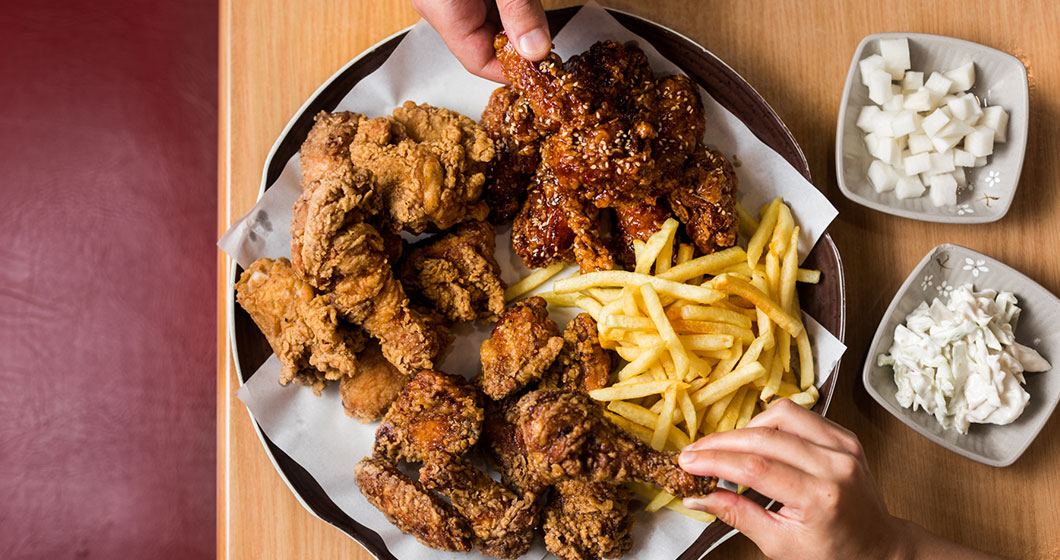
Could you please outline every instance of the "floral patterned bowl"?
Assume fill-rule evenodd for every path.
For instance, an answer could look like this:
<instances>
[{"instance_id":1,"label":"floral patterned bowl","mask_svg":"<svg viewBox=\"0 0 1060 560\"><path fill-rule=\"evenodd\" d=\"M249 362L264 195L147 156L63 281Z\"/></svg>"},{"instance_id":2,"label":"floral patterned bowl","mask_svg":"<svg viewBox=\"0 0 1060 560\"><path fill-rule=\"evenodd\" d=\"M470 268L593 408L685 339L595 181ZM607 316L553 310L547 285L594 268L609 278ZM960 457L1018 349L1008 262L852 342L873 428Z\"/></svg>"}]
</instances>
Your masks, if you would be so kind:
<instances>
[{"instance_id":1,"label":"floral patterned bowl","mask_svg":"<svg viewBox=\"0 0 1060 560\"><path fill-rule=\"evenodd\" d=\"M1012 464L1034 440L1060 401L1060 328L1060 299L1023 274L993 258L957 245L943 244L930 251L907 278L888 307L871 343L863 370L863 382L868 392L878 403L904 423L932 441L956 453L988 465L1000 467ZM877 355L888 352L893 342L894 331L919 304L938 298L946 302L952 289L970 282L976 290L990 289L1013 292L1022 311L1014 334L1019 342L1034 348L1054 366L1049 372L1025 373L1030 400L1020 417L1009 425L971 424L967 435L942 428L934 416L922 410L915 411L900 406L895 397L897 390L891 366L877 366Z\"/></svg>"},{"instance_id":2,"label":"floral patterned bowl","mask_svg":"<svg viewBox=\"0 0 1060 560\"><path fill-rule=\"evenodd\" d=\"M860 43L851 62L838 117L836 141L836 173L840 189L846 197L862 205L890 214L926 221L953 223L985 223L999 220L1007 213L1017 187L1025 154L1029 113L1029 92L1027 71L1020 60L1004 52L972 42L936 35L909 33L881 33L867 36ZM976 81L970 91L986 104L1002 106L1009 115L1007 142L996 144L986 166L967 169L969 187L958 193L956 206L935 207L926 194L917 198L899 200L893 191L877 193L868 180L867 171L872 159L864 141L864 133L855 125L861 108L870 104L868 89L861 81L858 63L863 59L877 53L880 39L908 38L912 70L924 72L925 76L934 71L949 71L971 60L975 63Z\"/></svg>"}]
</instances>

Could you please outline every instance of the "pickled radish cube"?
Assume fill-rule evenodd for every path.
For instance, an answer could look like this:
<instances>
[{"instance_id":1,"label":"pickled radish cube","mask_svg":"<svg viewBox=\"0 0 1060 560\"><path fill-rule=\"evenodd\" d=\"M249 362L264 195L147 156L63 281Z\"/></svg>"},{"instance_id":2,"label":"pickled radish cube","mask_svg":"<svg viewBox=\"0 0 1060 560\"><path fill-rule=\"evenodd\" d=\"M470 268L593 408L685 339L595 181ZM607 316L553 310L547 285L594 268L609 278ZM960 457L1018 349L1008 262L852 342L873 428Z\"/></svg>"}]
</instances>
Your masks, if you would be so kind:
<instances>
[{"instance_id":1,"label":"pickled radish cube","mask_svg":"<svg viewBox=\"0 0 1060 560\"><path fill-rule=\"evenodd\" d=\"M930 190L929 195L932 202L936 207L947 206L951 206L956 204L956 197L957 183L954 177L949 174L940 174L932 177L930 181Z\"/></svg>"},{"instance_id":2,"label":"pickled radish cube","mask_svg":"<svg viewBox=\"0 0 1060 560\"><path fill-rule=\"evenodd\" d=\"M959 188L967 187L967 178L963 167L957 167L950 175L954 178Z\"/></svg>"},{"instance_id":3,"label":"pickled radish cube","mask_svg":"<svg viewBox=\"0 0 1060 560\"><path fill-rule=\"evenodd\" d=\"M877 193L881 193L893 190L899 178L893 167L879 160L873 160L868 169L868 177Z\"/></svg>"},{"instance_id":4,"label":"pickled radish cube","mask_svg":"<svg viewBox=\"0 0 1060 560\"><path fill-rule=\"evenodd\" d=\"M913 111L903 111L896 114L891 120L891 126L894 137L901 137L912 133L919 129L920 121L919 115Z\"/></svg>"},{"instance_id":5,"label":"pickled radish cube","mask_svg":"<svg viewBox=\"0 0 1060 560\"><path fill-rule=\"evenodd\" d=\"M857 127L867 133L872 132L875 126L875 122L874 120L881 112L878 106L874 105L863 106L857 120Z\"/></svg>"},{"instance_id":6,"label":"pickled radish cube","mask_svg":"<svg viewBox=\"0 0 1060 560\"><path fill-rule=\"evenodd\" d=\"M903 109L916 111L920 112L925 111L929 111L934 108L931 102L931 93L922 87L914 92L904 94Z\"/></svg>"},{"instance_id":7,"label":"pickled radish cube","mask_svg":"<svg viewBox=\"0 0 1060 560\"><path fill-rule=\"evenodd\" d=\"M894 191L898 199L906 199L919 197L925 192L925 188L919 178L914 177L901 177L897 180Z\"/></svg>"},{"instance_id":8,"label":"pickled radish cube","mask_svg":"<svg viewBox=\"0 0 1060 560\"><path fill-rule=\"evenodd\" d=\"M908 42L906 38L880 40L879 45L880 54L883 58L886 71L889 72L894 79L898 80L902 79L905 71L911 68Z\"/></svg>"},{"instance_id":9,"label":"pickled radish cube","mask_svg":"<svg viewBox=\"0 0 1060 560\"><path fill-rule=\"evenodd\" d=\"M940 136L942 135L931 138L932 144L936 152L947 152L959 144L964 137L960 136Z\"/></svg>"},{"instance_id":10,"label":"pickled radish cube","mask_svg":"<svg viewBox=\"0 0 1060 560\"><path fill-rule=\"evenodd\" d=\"M933 146L930 138L924 134L918 133L908 134L908 143L909 151L913 154L919 154L931 151Z\"/></svg>"},{"instance_id":11,"label":"pickled radish cube","mask_svg":"<svg viewBox=\"0 0 1060 560\"><path fill-rule=\"evenodd\" d=\"M985 156L981 156L983 157L976 157L975 163L973 167L977 168L985 166L988 162L988 158Z\"/></svg>"},{"instance_id":12,"label":"pickled radish cube","mask_svg":"<svg viewBox=\"0 0 1060 560\"><path fill-rule=\"evenodd\" d=\"M930 153L920 153L906 157L903 161L904 174L912 176L928 171L931 167Z\"/></svg>"},{"instance_id":13,"label":"pickled radish cube","mask_svg":"<svg viewBox=\"0 0 1060 560\"><path fill-rule=\"evenodd\" d=\"M869 78L873 71L882 71L885 67L885 62L882 56L878 55L872 55L860 61L859 66L861 74L862 82L865 86L869 87Z\"/></svg>"},{"instance_id":14,"label":"pickled radish cube","mask_svg":"<svg viewBox=\"0 0 1060 560\"><path fill-rule=\"evenodd\" d=\"M947 106L949 102L957 99L957 97L953 95L945 95L938 100L937 105L940 108L949 108L945 106Z\"/></svg>"},{"instance_id":15,"label":"pickled radish cube","mask_svg":"<svg viewBox=\"0 0 1060 560\"><path fill-rule=\"evenodd\" d=\"M906 71L902 79L901 85L904 92L916 91L923 87L924 80L923 79L923 72Z\"/></svg>"},{"instance_id":16,"label":"pickled radish cube","mask_svg":"<svg viewBox=\"0 0 1060 560\"><path fill-rule=\"evenodd\" d=\"M869 73L868 81L869 97L875 103L881 105L893 96L893 91L891 87L891 75L882 70L874 70Z\"/></svg>"},{"instance_id":17,"label":"pickled radish cube","mask_svg":"<svg viewBox=\"0 0 1060 560\"><path fill-rule=\"evenodd\" d=\"M952 82L949 91L951 93L968 90L974 85L975 79L975 72L973 62L968 62L963 65L944 74L944 76Z\"/></svg>"},{"instance_id":18,"label":"pickled radish cube","mask_svg":"<svg viewBox=\"0 0 1060 560\"><path fill-rule=\"evenodd\" d=\"M935 136L944 137L951 137L953 136L962 137L972 132L975 129L970 125L966 124L964 121L954 117L949 123L938 132Z\"/></svg>"},{"instance_id":19,"label":"pickled radish cube","mask_svg":"<svg viewBox=\"0 0 1060 560\"><path fill-rule=\"evenodd\" d=\"M930 168L927 173L930 175L935 175L949 173L955 170L952 152L947 151L941 153L935 152L929 153L930 163Z\"/></svg>"},{"instance_id":20,"label":"pickled radish cube","mask_svg":"<svg viewBox=\"0 0 1060 560\"><path fill-rule=\"evenodd\" d=\"M983 113L982 109L978 101L973 94L968 93L955 98L947 102L947 106L954 118L965 122L978 120Z\"/></svg>"},{"instance_id":21,"label":"pickled radish cube","mask_svg":"<svg viewBox=\"0 0 1060 560\"><path fill-rule=\"evenodd\" d=\"M953 152L954 165L958 167L974 167L976 157L965 150L955 149Z\"/></svg>"},{"instance_id":22,"label":"pickled radish cube","mask_svg":"<svg viewBox=\"0 0 1060 560\"><path fill-rule=\"evenodd\" d=\"M932 105L937 105L940 99L948 93L953 82L938 72L933 72L925 83L924 88L930 93Z\"/></svg>"},{"instance_id":23,"label":"pickled radish cube","mask_svg":"<svg viewBox=\"0 0 1060 560\"><path fill-rule=\"evenodd\" d=\"M902 149L895 139L881 136L875 145L876 150L872 155L885 163L893 165L898 163L901 155Z\"/></svg>"},{"instance_id":24,"label":"pickled radish cube","mask_svg":"<svg viewBox=\"0 0 1060 560\"><path fill-rule=\"evenodd\" d=\"M877 145L881 137L874 132L865 135L864 139L865 141L868 152L874 157L877 149Z\"/></svg>"},{"instance_id":25,"label":"pickled radish cube","mask_svg":"<svg viewBox=\"0 0 1060 560\"><path fill-rule=\"evenodd\" d=\"M873 132L880 136L893 137L895 136L893 129L893 121L897 113L892 111L881 111L874 120L873 125Z\"/></svg>"},{"instance_id":26,"label":"pickled radish cube","mask_svg":"<svg viewBox=\"0 0 1060 560\"><path fill-rule=\"evenodd\" d=\"M899 92L897 93L893 93L891 98L882 104L882 108L884 111L895 112L903 111L904 99L904 95Z\"/></svg>"},{"instance_id":27,"label":"pickled radish cube","mask_svg":"<svg viewBox=\"0 0 1060 560\"><path fill-rule=\"evenodd\" d=\"M983 157L988 156L993 153L994 131L988 127L984 126L978 126L964 138L964 149L976 157Z\"/></svg>"},{"instance_id":28,"label":"pickled radish cube","mask_svg":"<svg viewBox=\"0 0 1060 560\"><path fill-rule=\"evenodd\" d=\"M1006 111L1001 106L991 106L983 109L983 114L978 124L989 128L995 132L995 141L1001 143L1006 142L1006 130L1009 117Z\"/></svg>"},{"instance_id":29,"label":"pickled radish cube","mask_svg":"<svg viewBox=\"0 0 1060 560\"><path fill-rule=\"evenodd\" d=\"M923 119L922 124L922 128L926 135L932 138L949 123L951 119L942 109L937 109L932 113Z\"/></svg>"}]
</instances>

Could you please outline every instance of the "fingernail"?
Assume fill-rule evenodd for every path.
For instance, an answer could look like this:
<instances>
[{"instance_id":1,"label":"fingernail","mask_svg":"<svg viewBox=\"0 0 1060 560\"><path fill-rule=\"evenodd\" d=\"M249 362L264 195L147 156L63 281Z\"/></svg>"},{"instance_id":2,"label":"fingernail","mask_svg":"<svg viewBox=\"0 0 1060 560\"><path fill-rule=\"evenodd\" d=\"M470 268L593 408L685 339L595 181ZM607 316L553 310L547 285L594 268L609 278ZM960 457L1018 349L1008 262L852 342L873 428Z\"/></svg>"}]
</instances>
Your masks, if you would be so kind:
<instances>
[{"instance_id":1,"label":"fingernail","mask_svg":"<svg viewBox=\"0 0 1060 560\"><path fill-rule=\"evenodd\" d=\"M692 461L694 457L695 451L687 448L681 452L677 461L682 464Z\"/></svg>"},{"instance_id":2,"label":"fingernail","mask_svg":"<svg viewBox=\"0 0 1060 560\"><path fill-rule=\"evenodd\" d=\"M536 28L522 35L519 39L519 46L524 56L536 58L547 54L551 47L549 38L546 32L540 28Z\"/></svg>"},{"instance_id":3,"label":"fingernail","mask_svg":"<svg viewBox=\"0 0 1060 560\"><path fill-rule=\"evenodd\" d=\"M703 497L692 497L688 498L684 498L682 501L683 505L687 508L701 511L705 511L707 503L707 498Z\"/></svg>"}]
</instances>

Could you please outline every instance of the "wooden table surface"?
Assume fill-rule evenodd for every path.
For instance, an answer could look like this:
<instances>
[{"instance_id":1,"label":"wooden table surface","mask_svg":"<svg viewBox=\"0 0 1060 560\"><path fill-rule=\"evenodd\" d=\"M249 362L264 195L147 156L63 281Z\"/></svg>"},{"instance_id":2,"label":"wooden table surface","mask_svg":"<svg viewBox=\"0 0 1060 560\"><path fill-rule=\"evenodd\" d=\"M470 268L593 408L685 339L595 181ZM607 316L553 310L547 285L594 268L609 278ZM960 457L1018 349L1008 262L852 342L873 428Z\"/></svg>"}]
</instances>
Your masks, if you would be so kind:
<instances>
[{"instance_id":1,"label":"wooden table surface","mask_svg":"<svg viewBox=\"0 0 1060 560\"><path fill-rule=\"evenodd\" d=\"M1060 129L1060 13L1051 2L924 2L902 0L881 3L675 0L647 3L619 0L602 4L649 18L692 38L727 62L764 96L790 128L808 158L815 182L840 210L830 230L844 258L848 296L848 347L829 417L858 433L890 510L948 538L988 551L1018 558L1060 558L1060 437L1060 414L1052 416L1041 435L1014 465L1000 469L981 465L940 448L903 425L870 399L860 382L860 372L874 329L903 278L929 249L942 242L959 243L1001 259L1056 293L1060 290L1060 144L1056 131ZM862 36L884 30L935 33L979 42L1014 54L1024 62L1030 75L1031 123L1026 160L1014 204L1005 219L992 224L968 226L921 223L872 211L844 199L835 182L833 149L836 118L849 60ZM349 1L221 0L219 233L255 204L265 155L292 115L324 80L364 49L419 19L406 0ZM218 304L218 555L227 558L371 558L356 542L304 510L272 466L235 391L238 387L225 328L226 259L219 253ZM761 552L740 536L721 546L715 557L758 558ZM546 7L563 7L571 2L547 2Z\"/></svg>"}]
</instances>

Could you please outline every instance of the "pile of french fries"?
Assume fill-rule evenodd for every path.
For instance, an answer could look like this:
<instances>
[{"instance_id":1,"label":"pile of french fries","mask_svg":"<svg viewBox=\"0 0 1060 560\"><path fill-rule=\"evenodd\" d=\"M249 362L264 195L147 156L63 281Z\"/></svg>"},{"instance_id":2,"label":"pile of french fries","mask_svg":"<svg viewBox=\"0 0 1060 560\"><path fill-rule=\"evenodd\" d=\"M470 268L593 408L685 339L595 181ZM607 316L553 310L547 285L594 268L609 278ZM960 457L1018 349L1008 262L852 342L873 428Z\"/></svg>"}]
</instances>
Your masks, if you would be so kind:
<instances>
[{"instance_id":1,"label":"pile of french fries","mask_svg":"<svg viewBox=\"0 0 1060 560\"><path fill-rule=\"evenodd\" d=\"M617 425L661 450L678 450L706 434L743 427L757 413L784 396L809 409L818 400L812 348L802 322L795 282L817 283L820 272L798 268L798 230L789 207L778 198L762 208L759 221L740 208L741 232L749 239L746 250L737 246L694 259L691 245L680 244L673 255L678 222L670 218L647 242L635 241L635 271L599 271L556 281L552 292L541 295L552 305L579 307L597 319L602 346L614 350L624 361L608 387L589 392L593 399L606 402L606 415ZM708 514L688 510L667 493L637 485L633 490L649 500L648 510L653 511L665 506L708 523L714 519Z\"/></svg>"}]
</instances>

